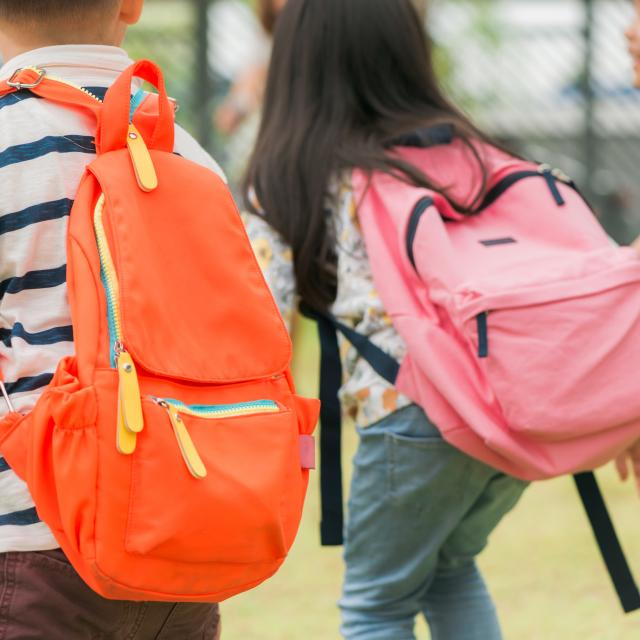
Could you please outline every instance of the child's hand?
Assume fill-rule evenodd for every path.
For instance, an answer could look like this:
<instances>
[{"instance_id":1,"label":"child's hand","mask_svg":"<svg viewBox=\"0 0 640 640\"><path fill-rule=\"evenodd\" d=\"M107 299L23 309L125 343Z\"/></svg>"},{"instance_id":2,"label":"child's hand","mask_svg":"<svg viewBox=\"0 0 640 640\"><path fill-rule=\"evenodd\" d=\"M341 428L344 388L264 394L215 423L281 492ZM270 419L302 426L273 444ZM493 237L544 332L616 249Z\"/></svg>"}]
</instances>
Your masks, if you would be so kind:
<instances>
[{"instance_id":1,"label":"child's hand","mask_svg":"<svg viewBox=\"0 0 640 640\"><path fill-rule=\"evenodd\" d=\"M640 235L634 242L632 245L632 246L640 255Z\"/></svg>"},{"instance_id":2,"label":"child's hand","mask_svg":"<svg viewBox=\"0 0 640 640\"><path fill-rule=\"evenodd\" d=\"M620 478L623 482L627 480L629 476L629 470L628 463L631 462L636 484L639 493L640 495L640 441L638 441L616 459L616 467Z\"/></svg>"}]
</instances>

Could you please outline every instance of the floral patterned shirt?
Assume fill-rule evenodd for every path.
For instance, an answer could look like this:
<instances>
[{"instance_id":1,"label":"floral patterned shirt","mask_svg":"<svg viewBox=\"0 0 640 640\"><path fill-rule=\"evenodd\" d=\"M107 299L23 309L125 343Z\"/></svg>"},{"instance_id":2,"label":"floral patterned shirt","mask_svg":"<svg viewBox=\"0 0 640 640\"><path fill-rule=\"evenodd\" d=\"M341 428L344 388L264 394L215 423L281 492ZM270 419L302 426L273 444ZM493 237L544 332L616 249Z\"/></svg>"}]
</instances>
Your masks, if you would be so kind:
<instances>
[{"instance_id":1,"label":"floral patterned shirt","mask_svg":"<svg viewBox=\"0 0 640 640\"><path fill-rule=\"evenodd\" d=\"M338 292L332 311L339 320L364 335L399 362L407 351L403 341L395 330L375 288L363 236L359 225L354 198L350 186L345 182L329 204L335 223L338 260ZM384 418L396 410L408 405L412 402L378 375L341 334L339 340L343 372L343 384L340 391L340 398L344 413L352 418L359 427L366 427ZM285 321L290 328L297 304L292 250L274 230L259 216L245 214L243 218L256 255Z\"/></svg>"}]
</instances>

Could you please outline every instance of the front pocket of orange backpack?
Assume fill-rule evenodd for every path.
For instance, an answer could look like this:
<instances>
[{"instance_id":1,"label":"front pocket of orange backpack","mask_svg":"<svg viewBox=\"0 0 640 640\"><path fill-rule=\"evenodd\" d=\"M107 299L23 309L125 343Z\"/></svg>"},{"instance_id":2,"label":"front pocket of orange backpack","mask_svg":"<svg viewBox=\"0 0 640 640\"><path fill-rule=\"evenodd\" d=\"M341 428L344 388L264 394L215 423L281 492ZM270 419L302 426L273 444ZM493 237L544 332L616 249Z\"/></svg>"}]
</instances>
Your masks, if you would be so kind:
<instances>
[{"instance_id":1,"label":"front pocket of orange backpack","mask_svg":"<svg viewBox=\"0 0 640 640\"><path fill-rule=\"evenodd\" d=\"M298 433L293 414L272 401L264 400L233 405L189 405L170 399L146 398L144 402L145 432L139 438L134 457L126 542L128 552L184 562L221 562L242 563L269 562L286 555L282 526L282 504L287 485L299 470Z\"/></svg>"}]
</instances>

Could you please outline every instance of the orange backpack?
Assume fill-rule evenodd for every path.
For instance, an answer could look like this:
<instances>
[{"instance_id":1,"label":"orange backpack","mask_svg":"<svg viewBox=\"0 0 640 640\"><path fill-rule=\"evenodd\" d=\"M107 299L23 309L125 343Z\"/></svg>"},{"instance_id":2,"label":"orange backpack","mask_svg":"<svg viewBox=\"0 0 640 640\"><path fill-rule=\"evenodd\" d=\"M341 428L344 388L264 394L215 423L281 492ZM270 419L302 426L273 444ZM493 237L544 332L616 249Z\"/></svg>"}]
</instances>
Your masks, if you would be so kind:
<instances>
[{"instance_id":1,"label":"orange backpack","mask_svg":"<svg viewBox=\"0 0 640 640\"><path fill-rule=\"evenodd\" d=\"M290 370L290 339L258 266L230 192L222 180L211 171L174 154L174 111L166 93L160 69L144 60L127 69L109 90L103 102L36 69L25 69L0 86L0 95L26 88L44 98L95 113L97 158L88 166L70 216L67 273L76 355L61 361L51 383L28 416L11 413L0 423L0 452L31 490L40 518L46 522L79 574L98 594L113 599L217 602L257 585L277 571L292 544L299 525L313 455L313 434L320 403L296 396ZM130 119L131 85L134 75L154 84L160 92Z\"/></svg>"}]
</instances>

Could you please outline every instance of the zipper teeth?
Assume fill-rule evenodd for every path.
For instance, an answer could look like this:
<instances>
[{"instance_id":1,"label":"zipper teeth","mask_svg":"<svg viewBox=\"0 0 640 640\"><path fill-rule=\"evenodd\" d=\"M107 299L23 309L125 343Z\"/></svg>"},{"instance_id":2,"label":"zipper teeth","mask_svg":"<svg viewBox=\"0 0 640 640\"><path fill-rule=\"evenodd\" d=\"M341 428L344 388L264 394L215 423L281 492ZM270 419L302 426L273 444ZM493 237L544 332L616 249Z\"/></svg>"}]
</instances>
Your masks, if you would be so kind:
<instances>
[{"instance_id":1,"label":"zipper teeth","mask_svg":"<svg viewBox=\"0 0 640 640\"><path fill-rule=\"evenodd\" d=\"M55 81L65 84L74 88L82 92L93 99L100 103L104 101L83 87L77 85L69 81L54 75L47 73L46 77ZM33 71L41 73L43 70L36 67L31 66L24 69L34 70Z\"/></svg>"},{"instance_id":2,"label":"zipper teeth","mask_svg":"<svg viewBox=\"0 0 640 640\"><path fill-rule=\"evenodd\" d=\"M122 341L122 332L120 320L119 297L119 286L114 264L104 229L102 216L106 199L102 193L96 205L94 216L94 227L96 236L97 244L107 299L109 315L115 332L113 343Z\"/></svg>"},{"instance_id":3,"label":"zipper teeth","mask_svg":"<svg viewBox=\"0 0 640 640\"><path fill-rule=\"evenodd\" d=\"M68 85L73 87L100 103L104 101L98 97L94 94L85 88L66 81L60 78L53 76L49 76L50 78Z\"/></svg>"},{"instance_id":4,"label":"zipper teeth","mask_svg":"<svg viewBox=\"0 0 640 640\"><path fill-rule=\"evenodd\" d=\"M261 413L275 413L280 411L280 407L276 402L269 400L263 400L227 405L219 405L203 406L187 405L179 401L164 399L154 399L157 401L163 402L176 409L179 413L196 417L225 417L247 415Z\"/></svg>"},{"instance_id":5,"label":"zipper teeth","mask_svg":"<svg viewBox=\"0 0 640 640\"><path fill-rule=\"evenodd\" d=\"M275 406L267 406L245 407L233 409L229 409L221 410L217 409L207 410L179 409L179 412L188 415L196 417L228 417L244 415L249 415L261 413L274 413L279 412L279 407Z\"/></svg>"}]
</instances>

